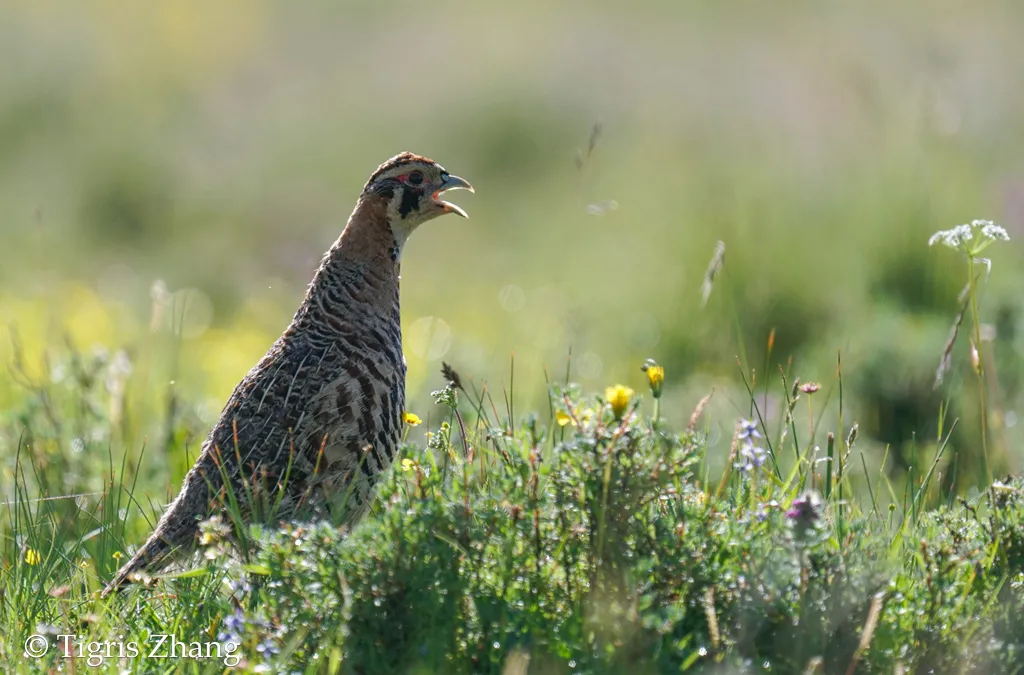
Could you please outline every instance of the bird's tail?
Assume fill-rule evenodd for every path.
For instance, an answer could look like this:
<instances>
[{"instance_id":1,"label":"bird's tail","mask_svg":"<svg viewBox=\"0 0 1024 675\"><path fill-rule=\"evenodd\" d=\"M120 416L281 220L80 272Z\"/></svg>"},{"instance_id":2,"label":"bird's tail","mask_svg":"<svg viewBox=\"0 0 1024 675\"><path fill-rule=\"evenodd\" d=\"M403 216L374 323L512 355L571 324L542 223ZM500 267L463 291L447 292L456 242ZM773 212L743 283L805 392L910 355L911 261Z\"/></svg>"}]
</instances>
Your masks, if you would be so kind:
<instances>
[{"instance_id":1,"label":"bird's tail","mask_svg":"<svg viewBox=\"0 0 1024 675\"><path fill-rule=\"evenodd\" d=\"M172 562L178 552L185 549L194 542L199 531L199 524L194 517L186 517L181 513L183 502L179 498L171 506L160 520L155 531L125 564L119 569L112 582L105 587L99 596L104 598L117 591L123 590L126 584L130 583L135 575L158 571Z\"/></svg>"},{"instance_id":2,"label":"bird's tail","mask_svg":"<svg viewBox=\"0 0 1024 675\"><path fill-rule=\"evenodd\" d=\"M185 531L187 528L174 531L158 526L156 530L139 550L135 554L117 573L101 594L101 598L107 598L111 593L125 589L125 585L133 581L133 577L138 574L156 571L168 565L173 560L175 552L195 536L194 526L190 531Z\"/></svg>"},{"instance_id":3,"label":"bird's tail","mask_svg":"<svg viewBox=\"0 0 1024 675\"><path fill-rule=\"evenodd\" d=\"M208 476L217 476L216 468L211 468L212 461L205 450L199 460L186 476L181 491L162 516L152 534L138 551L117 573L101 594L104 599L114 592L120 590L138 574L158 571L171 563L179 552L191 550L199 530L198 523L200 516L207 513L209 493Z\"/></svg>"}]
</instances>

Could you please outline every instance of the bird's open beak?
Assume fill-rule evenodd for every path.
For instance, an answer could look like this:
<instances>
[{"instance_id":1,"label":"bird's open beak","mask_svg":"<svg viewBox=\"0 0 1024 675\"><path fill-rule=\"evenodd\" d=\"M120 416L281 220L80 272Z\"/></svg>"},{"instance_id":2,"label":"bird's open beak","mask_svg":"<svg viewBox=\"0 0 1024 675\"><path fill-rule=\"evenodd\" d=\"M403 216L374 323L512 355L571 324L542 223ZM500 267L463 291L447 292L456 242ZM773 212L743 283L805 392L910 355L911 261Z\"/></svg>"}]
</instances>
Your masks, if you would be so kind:
<instances>
[{"instance_id":1,"label":"bird's open beak","mask_svg":"<svg viewBox=\"0 0 1024 675\"><path fill-rule=\"evenodd\" d=\"M457 176L451 175L446 175L443 179L441 186L432 196L433 200L444 209L445 213L454 213L468 219L468 215L463 209L456 205L440 199L440 195L444 192L456 189L465 189L471 192L475 192L471 184L467 181Z\"/></svg>"}]
</instances>

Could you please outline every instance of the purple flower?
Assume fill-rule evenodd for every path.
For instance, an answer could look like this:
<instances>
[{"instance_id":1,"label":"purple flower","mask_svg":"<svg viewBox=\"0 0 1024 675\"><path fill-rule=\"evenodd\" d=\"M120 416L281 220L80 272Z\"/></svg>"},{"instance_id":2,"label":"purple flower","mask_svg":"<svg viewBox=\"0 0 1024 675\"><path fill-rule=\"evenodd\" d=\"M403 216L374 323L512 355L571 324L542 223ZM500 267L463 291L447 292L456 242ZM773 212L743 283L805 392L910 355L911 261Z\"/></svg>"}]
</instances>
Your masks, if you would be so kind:
<instances>
[{"instance_id":1,"label":"purple flower","mask_svg":"<svg viewBox=\"0 0 1024 675\"><path fill-rule=\"evenodd\" d=\"M225 643L229 642L239 644L242 642L241 636L245 633L247 624L246 618L240 608L235 613L224 618L222 625L223 630L218 635L218 641Z\"/></svg>"},{"instance_id":2,"label":"purple flower","mask_svg":"<svg viewBox=\"0 0 1024 675\"><path fill-rule=\"evenodd\" d=\"M753 442L753 439L761 438L761 434L758 430L758 423L752 420L741 419L739 426L739 431L737 435L738 440L742 442L745 441Z\"/></svg>"},{"instance_id":3,"label":"purple flower","mask_svg":"<svg viewBox=\"0 0 1024 675\"><path fill-rule=\"evenodd\" d=\"M767 459L767 453L762 447L755 445L755 439L762 437L757 427L757 423L751 420L741 419L738 425L737 438L739 444L738 455L739 461L735 462L735 467L745 472L751 472L762 467Z\"/></svg>"},{"instance_id":4,"label":"purple flower","mask_svg":"<svg viewBox=\"0 0 1024 675\"><path fill-rule=\"evenodd\" d=\"M793 520L811 522L817 521L818 515L817 510L818 504L817 496L813 493L806 493L799 497L795 498L791 504L791 508L787 511L787 517Z\"/></svg>"},{"instance_id":5,"label":"purple flower","mask_svg":"<svg viewBox=\"0 0 1024 675\"><path fill-rule=\"evenodd\" d=\"M244 595L249 593L252 591L252 587L249 581L244 578L240 578L236 579L229 580L229 586L233 594L240 594Z\"/></svg>"},{"instance_id":6,"label":"purple flower","mask_svg":"<svg viewBox=\"0 0 1024 675\"><path fill-rule=\"evenodd\" d=\"M803 538L808 532L817 526L822 516L821 509L822 501L816 492L808 492L794 499L786 515L793 529L794 535L799 538Z\"/></svg>"},{"instance_id":7,"label":"purple flower","mask_svg":"<svg viewBox=\"0 0 1024 675\"><path fill-rule=\"evenodd\" d=\"M746 472L750 472L763 466L767 458L767 453L763 448L753 445L748 442L740 447L739 452L740 461L735 464L736 468Z\"/></svg>"}]
</instances>

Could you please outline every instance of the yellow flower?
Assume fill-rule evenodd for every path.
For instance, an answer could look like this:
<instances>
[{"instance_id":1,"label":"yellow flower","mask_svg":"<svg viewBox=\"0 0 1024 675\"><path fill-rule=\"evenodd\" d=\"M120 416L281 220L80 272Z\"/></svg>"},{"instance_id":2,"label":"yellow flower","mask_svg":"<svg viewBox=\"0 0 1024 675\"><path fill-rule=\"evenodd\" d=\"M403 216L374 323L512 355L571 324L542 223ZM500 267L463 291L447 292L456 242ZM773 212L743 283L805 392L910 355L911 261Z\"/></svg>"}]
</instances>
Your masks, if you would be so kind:
<instances>
[{"instance_id":1,"label":"yellow flower","mask_svg":"<svg viewBox=\"0 0 1024 675\"><path fill-rule=\"evenodd\" d=\"M403 458L401 464L402 466L402 470L407 472L413 469L415 465L414 461L409 458Z\"/></svg>"},{"instance_id":2,"label":"yellow flower","mask_svg":"<svg viewBox=\"0 0 1024 675\"><path fill-rule=\"evenodd\" d=\"M605 389L605 399L611 404L613 412L617 418L621 418L626 410L634 393L632 389L623 385L617 385Z\"/></svg>"},{"instance_id":3,"label":"yellow flower","mask_svg":"<svg viewBox=\"0 0 1024 675\"><path fill-rule=\"evenodd\" d=\"M665 374L664 367L660 366L652 359L648 359L641 368L646 373L651 389L653 397L656 399L660 398Z\"/></svg>"},{"instance_id":4,"label":"yellow flower","mask_svg":"<svg viewBox=\"0 0 1024 675\"><path fill-rule=\"evenodd\" d=\"M120 551L116 551L112 553L112 558L116 561L120 560L123 556L123 553Z\"/></svg>"},{"instance_id":5,"label":"yellow flower","mask_svg":"<svg viewBox=\"0 0 1024 675\"><path fill-rule=\"evenodd\" d=\"M31 548L26 548L24 559L26 564L33 566L41 562L41 557L39 553L35 550Z\"/></svg>"},{"instance_id":6,"label":"yellow flower","mask_svg":"<svg viewBox=\"0 0 1024 675\"><path fill-rule=\"evenodd\" d=\"M555 411L555 417L556 421L559 426L563 427L569 424L573 424L575 427L575 422L571 416L565 412L561 411Z\"/></svg>"},{"instance_id":7,"label":"yellow flower","mask_svg":"<svg viewBox=\"0 0 1024 675\"><path fill-rule=\"evenodd\" d=\"M403 413L403 421L407 424L411 426L417 426L421 424L422 420L415 414L407 411Z\"/></svg>"}]
</instances>

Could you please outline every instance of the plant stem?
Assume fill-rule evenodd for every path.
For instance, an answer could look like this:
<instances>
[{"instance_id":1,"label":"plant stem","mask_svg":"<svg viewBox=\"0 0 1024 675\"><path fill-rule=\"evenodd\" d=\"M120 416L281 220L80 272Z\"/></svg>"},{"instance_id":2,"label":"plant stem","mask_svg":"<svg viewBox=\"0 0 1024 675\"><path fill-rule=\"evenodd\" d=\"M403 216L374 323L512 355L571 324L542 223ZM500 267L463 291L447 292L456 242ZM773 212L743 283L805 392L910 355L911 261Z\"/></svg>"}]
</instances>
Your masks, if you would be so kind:
<instances>
[{"instance_id":1,"label":"plant stem","mask_svg":"<svg viewBox=\"0 0 1024 675\"><path fill-rule=\"evenodd\" d=\"M972 315L974 339L974 348L977 353L977 366L975 370L978 378L981 413L981 435L985 475L988 485L992 484L993 479L987 443L988 430L985 373L981 340L974 256L968 255L969 281L969 293Z\"/></svg>"}]
</instances>

